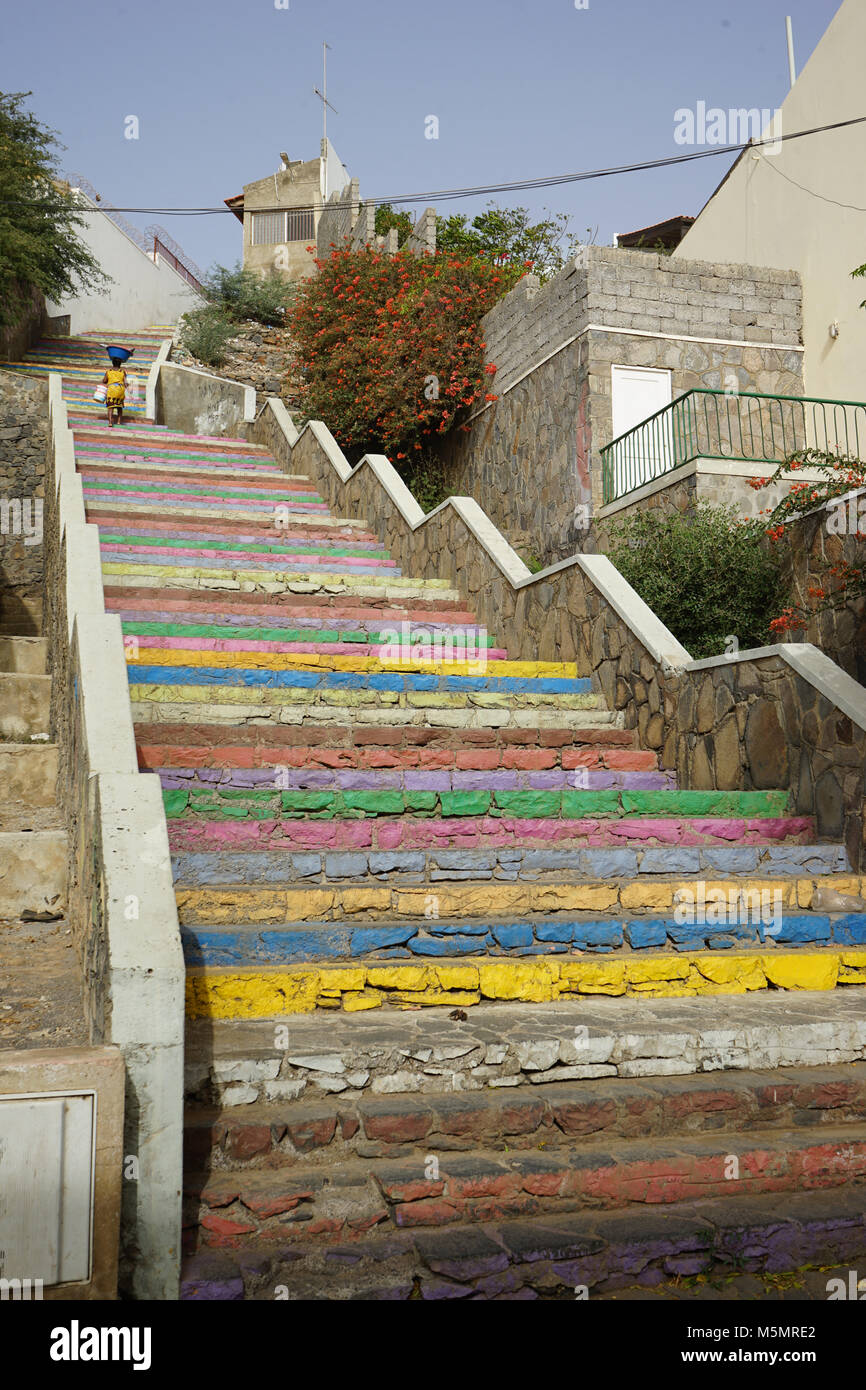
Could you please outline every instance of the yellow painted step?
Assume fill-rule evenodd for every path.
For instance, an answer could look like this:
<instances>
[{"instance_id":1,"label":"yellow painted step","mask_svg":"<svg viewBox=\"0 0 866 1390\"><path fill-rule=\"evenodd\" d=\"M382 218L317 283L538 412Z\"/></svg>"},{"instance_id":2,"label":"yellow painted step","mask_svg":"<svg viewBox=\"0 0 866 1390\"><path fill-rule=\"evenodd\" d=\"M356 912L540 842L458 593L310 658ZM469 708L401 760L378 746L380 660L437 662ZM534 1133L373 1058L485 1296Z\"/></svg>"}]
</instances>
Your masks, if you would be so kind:
<instances>
[{"instance_id":1,"label":"yellow painted step","mask_svg":"<svg viewBox=\"0 0 866 1390\"><path fill-rule=\"evenodd\" d=\"M545 1003L581 997L606 996L660 998L732 995L774 989L826 992L842 986L866 984L866 949L828 949L806 951L742 952L732 955L715 952L668 952L602 960L561 956L529 961L470 959L429 961L424 964L307 965L240 970L231 967L192 969L187 974L186 1011L189 1018L247 1019L309 1013L321 1008L353 1012L388 1006L400 1008L471 1006L485 1000Z\"/></svg>"},{"instance_id":2,"label":"yellow painted step","mask_svg":"<svg viewBox=\"0 0 866 1390\"><path fill-rule=\"evenodd\" d=\"M356 886L266 888L248 887L178 888L175 893L181 925L326 921L356 918L363 914L373 919L403 917L425 920L433 896L438 919L496 917L619 910L637 914L673 909L675 892L694 893L697 879L654 879L646 884L637 880L554 883L547 882L427 884L416 887ZM781 877L703 882L707 898L715 901L713 893L780 893L783 909L809 909L816 886L831 887L842 893L856 895L866 891L866 880L856 875L831 874L813 877Z\"/></svg>"}]
</instances>

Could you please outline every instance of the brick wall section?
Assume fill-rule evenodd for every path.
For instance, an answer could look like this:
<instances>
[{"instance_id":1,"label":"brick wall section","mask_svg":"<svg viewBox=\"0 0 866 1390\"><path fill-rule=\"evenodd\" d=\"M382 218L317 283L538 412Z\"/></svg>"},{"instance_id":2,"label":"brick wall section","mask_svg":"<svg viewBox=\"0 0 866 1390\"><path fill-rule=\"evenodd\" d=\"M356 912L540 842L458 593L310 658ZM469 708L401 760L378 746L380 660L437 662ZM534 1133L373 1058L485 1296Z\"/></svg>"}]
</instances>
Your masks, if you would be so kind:
<instances>
[{"instance_id":1,"label":"brick wall section","mask_svg":"<svg viewBox=\"0 0 866 1390\"><path fill-rule=\"evenodd\" d=\"M48 389L46 381L0 370L0 501L8 503L15 499L30 503L31 536L38 520L36 500L43 504L48 433ZM34 636L41 631L41 611L43 575L43 542L29 543L25 534L0 534L0 633Z\"/></svg>"},{"instance_id":2,"label":"brick wall section","mask_svg":"<svg viewBox=\"0 0 866 1390\"><path fill-rule=\"evenodd\" d=\"M672 665L658 658L639 637L640 620L629 624L585 569L595 558L574 557L532 578L507 549L498 559L490 549L501 540L486 519L451 502L411 525L370 461L363 461L342 480L332 460L341 452L322 425L308 426L292 446L270 404L247 433L251 439L268 447L283 470L309 476L336 516L364 517L407 576L447 579L513 658L572 661L623 717L625 728L637 728L641 747L659 750L661 767L677 770L681 788L790 788L792 810L816 817L821 837L845 841L853 868L866 861L864 814L866 732L774 652L711 666Z\"/></svg>"},{"instance_id":3,"label":"brick wall section","mask_svg":"<svg viewBox=\"0 0 866 1390\"><path fill-rule=\"evenodd\" d=\"M474 497L515 546L549 563L598 547L598 533L584 526L577 509L588 506L593 513L602 504L600 449L612 439L611 364L670 369L673 398L693 388L722 389L735 379L740 390L785 395L803 395L802 354L790 349L801 343L801 288L796 273L763 268L672 260L658 254L588 247L556 277L541 287L534 276L528 276L483 319L487 359L499 368L492 387L501 399L472 419L469 431L449 438L442 447L450 485L456 492ZM659 335L647 337L596 331L589 324ZM687 341L692 337L724 340L720 343Z\"/></svg>"},{"instance_id":4,"label":"brick wall section","mask_svg":"<svg viewBox=\"0 0 866 1390\"><path fill-rule=\"evenodd\" d=\"M763 267L681 260L654 253L592 247L584 257L588 272L588 309L592 321L636 330L786 345L801 343L801 289L797 272Z\"/></svg>"}]
</instances>

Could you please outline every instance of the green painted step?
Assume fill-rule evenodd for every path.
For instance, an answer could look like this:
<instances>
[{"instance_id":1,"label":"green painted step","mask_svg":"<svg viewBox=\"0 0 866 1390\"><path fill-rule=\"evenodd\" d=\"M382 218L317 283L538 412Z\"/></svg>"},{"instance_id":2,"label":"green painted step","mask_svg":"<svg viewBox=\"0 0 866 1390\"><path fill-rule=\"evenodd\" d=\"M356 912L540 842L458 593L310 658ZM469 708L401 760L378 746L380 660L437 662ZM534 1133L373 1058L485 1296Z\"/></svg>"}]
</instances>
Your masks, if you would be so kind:
<instances>
[{"instance_id":1,"label":"green painted step","mask_svg":"<svg viewBox=\"0 0 866 1390\"><path fill-rule=\"evenodd\" d=\"M330 629L236 626L232 625L130 621L123 620L124 633L141 636L148 635L242 639L250 641L271 641L326 644L351 643L377 645L394 640L394 628L368 632L360 630L339 631ZM444 632L436 629L432 633L456 648L467 645L468 638L465 632L453 633L446 628ZM495 638L479 629L477 637L473 631L469 644L472 648L496 646ZM414 645L418 640L413 632L411 639ZM430 637L430 628L425 634ZM423 645L432 645L428 640Z\"/></svg>"},{"instance_id":2,"label":"green painted step","mask_svg":"<svg viewBox=\"0 0 866 1390\"><path fill-rule=\"evenodd\" d=\"M162 792L167 817L174 819L189 813L215 819L263 819L272 817L326 819L419 813L434 814L438 808L443 818L486 815L536 819L637 816L736 817L777 818L787 813L789 794L786 790L736 792L702 791L557 790L551 791L407 791L393 788L380 791L337 791L225 788L206 790L167 789Z\"/></svg>"}]
</instances>

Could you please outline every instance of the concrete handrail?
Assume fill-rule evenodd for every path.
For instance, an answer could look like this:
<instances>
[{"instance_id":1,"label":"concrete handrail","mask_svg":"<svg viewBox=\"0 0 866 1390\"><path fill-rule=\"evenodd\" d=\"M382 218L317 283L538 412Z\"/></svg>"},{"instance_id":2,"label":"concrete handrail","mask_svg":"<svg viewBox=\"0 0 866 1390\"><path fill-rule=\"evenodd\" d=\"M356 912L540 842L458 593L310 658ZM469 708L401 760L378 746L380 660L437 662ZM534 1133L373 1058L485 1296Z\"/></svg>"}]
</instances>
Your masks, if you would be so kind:
<instances>
[{"instance_id":1,"label":"concrete handrail","mask_svg":"<svg viewBox=\"0 0 866 1390\"><path fill-rule=\"evenodd\" d=\"M74 450L58 374L49 375L48 526L46 536L46 630L50 636L53 672L52 732L60 747L59 795L69 828L71 870L70 917L85 979L85 1009L91 1041L119 1046L124 1056L127 1080L124 1152L138 1159L138 1179L124 1184L121 1218L120 1288L138 1300L178 1298L182 1170L183 1051L185 975L161 789L155 774L139 774L120 617L105 611L98 528L86 523L81 481L75 471Z\"/></svg>"}]
</instances>

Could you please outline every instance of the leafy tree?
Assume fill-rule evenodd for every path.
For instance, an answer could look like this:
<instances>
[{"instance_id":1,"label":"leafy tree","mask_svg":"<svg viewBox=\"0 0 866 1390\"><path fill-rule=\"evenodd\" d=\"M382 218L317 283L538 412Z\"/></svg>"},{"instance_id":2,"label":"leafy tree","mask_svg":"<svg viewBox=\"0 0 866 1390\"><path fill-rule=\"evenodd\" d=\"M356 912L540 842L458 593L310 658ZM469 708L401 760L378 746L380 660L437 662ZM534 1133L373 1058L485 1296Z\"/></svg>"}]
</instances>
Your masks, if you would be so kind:
<instances>
[{"instance_id":1,"label":"leafy tree","mask_svg":"<svg viewBox=\"0 0 866 1390\"><path fill-rule=\"evenodd\" d=\"M0 93L0 281L0 324L14 323L27 292L35 288L55 301L84 287L97 288L111 282L79 237L78 230L87 227L87 216L60 177L55 151L62 149L55 132L43 126L23 104L32 93Z\"/></svg>"},{"instance_id":2,"label":"leafy tree","mask_svg":"<svg viewBox=\"0 0 866 1390\"><path fill-rule=\"evenodd\" d=\"M395 211L390 203L377 206L375 214L375 231L377 236L385 236L392 228L396 228L398 232L398 247L402 248L409 237L414 225L414 220L412 214L406 210L400 211Z\"/></svg>"},{"instance_id":3,"label":"leafy tree","mask_svg":"<svg viewBox=\"0 0 866 1390\"><path fill-rule=\"evenodd\" d=\"M524 207L507 209L490 202L486 211L469 220L466 214L454 214L446 218L437 217L437 247L446 252L476 256L499 264L530 269L544 282L560 271L578 246L577 238L568 238L569 216L563 213L550 214L534 224L528 209Z\"/></svg>"}]
</instances>

